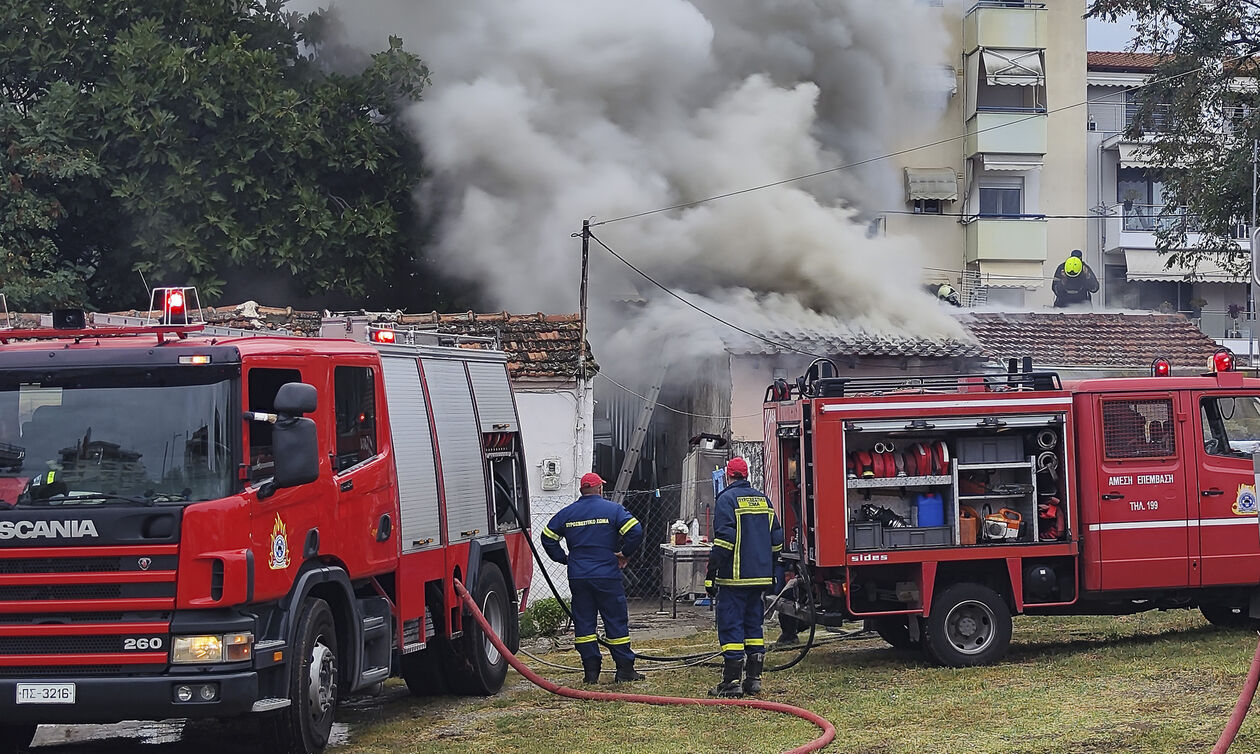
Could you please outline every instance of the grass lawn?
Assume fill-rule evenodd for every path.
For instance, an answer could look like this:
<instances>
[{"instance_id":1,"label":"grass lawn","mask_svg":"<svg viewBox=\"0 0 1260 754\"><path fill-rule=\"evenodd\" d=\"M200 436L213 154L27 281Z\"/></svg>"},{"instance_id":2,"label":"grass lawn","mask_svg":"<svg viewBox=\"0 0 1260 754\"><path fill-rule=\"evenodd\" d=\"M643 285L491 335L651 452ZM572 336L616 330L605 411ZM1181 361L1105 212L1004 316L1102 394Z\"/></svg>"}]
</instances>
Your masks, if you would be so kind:
<instances>
[{"instance_id":1,"label":"grass lawn","mask_svg":"<svg viewBox=\"0 0 1260 754\"><path fill-rule=\"evenodd\" d=\"M842 640L815 649L795 668L766 676L762 698L803 706L828 718L838 727L837 741L824 750L833 754L1071 754L1209 751L1226 722L1245 677L1256 642L1255 634L1214 629L1194 610L1120 617L1074 618L1017 618L1010 655L1000 666L949 670L928 665L918 654L894 650L876 638ZM804 721L771 712L570 701L541 691L511 670L503 693L486 699L412 698L394 687L388 703L348 709L338 716L353 727L349 743L334 750L340 754L416 752L660 753L689 752L777 752L812 740L818 730ZM698 696L717 681L719 669L700 667L650 673L648 680L617 688L641 693ZM716 645L712 632L678 640L635 643L640 652L667 654ZM1231 751L1237 754L1260 752L1260 711L1247 719ZM542 667L530 661L542 674L567 685L577 685L581 675ZM568 665L579 664L574 652L561 652L546 659ZM790 652L770 655L771 665L791 658Z\"/></svg>"}]
</instances>

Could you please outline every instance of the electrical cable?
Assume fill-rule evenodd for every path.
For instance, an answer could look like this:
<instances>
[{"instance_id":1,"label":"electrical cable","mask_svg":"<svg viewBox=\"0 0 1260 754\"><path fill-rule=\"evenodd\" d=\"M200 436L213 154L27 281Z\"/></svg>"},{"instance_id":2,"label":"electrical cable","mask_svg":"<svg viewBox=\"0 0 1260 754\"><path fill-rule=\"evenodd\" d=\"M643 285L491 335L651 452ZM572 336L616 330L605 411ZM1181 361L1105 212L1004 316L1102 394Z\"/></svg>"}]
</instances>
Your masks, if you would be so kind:
<instances>
[{"instance_id":1,"label":"electrical cable","mask_svg":"<svg viewBox=\"0 0 1260 754\"><path fill-rule=\"evenodd\" d=\"M1032 114L1023 118L979 129L970 134L963 134L821 170L742 189L735 190L704 198L590 223L590 227L600 226L690 207L735 196L754 192L853 168L926 149L963 140L975 135L998 129L1017 125L1025 121L1100 102L1100 99L1092 100L1087 100ZM1205 70L1210 66L1206 64L1199 67L1106 94L1101 99L1111 98L1158 84L1164 83ZM1247 53L1219 61L1221 65L1248 57Z\"/></svg>"},{"instance_id":2,"label":"electrical cable","mask_svg":"<svg viewBox=\"0 0 1260 754\"><path fill-rule=\"evenodd\" d=\"M676 414L698 418L726 420L737 418L748 418L762 416L761 412L739 415L722 416L687 412L656 401L656 406ZM648 402L647 397L637 392L608 376L601 370L596 374L627 393Z\"/></svg>"},{"instance_id":3,"label":"electrical cable","mask_svg":"<svg viewBox=\"0 0 1260 754\"><path fill-rule=\"evenodd\" d=\"M804 754L822 749L836 737L836 730L833 724L816 713L793 705L756 699L692 698L612 692L590 691L565 687L544 678L536 673L516 657L494 631L461 581L454 579L454 586L459 597L497 651L523 676L536 685L552 693L569 698L587 700L642 703L665 706L719 706L752 708L788 714L810 722L822 730L822 734L804 745L789 750L786 754Z\"/></svg>"},{"instance_id":4,"label":"electrical cable","mask_svg":"<svg viewBox=\"0 0 1260 754\"><path fill-rule=\"evenodd\" d=\"M743 328L708 311L690 301L645 273L620 255L588 230L587 235L616 258L632 270L673 297L689 307L729 327L768 344L773 345L788 351L804 355L817 359L826 358L819 355L764 336Z\"/></svg>"}]
</instances>

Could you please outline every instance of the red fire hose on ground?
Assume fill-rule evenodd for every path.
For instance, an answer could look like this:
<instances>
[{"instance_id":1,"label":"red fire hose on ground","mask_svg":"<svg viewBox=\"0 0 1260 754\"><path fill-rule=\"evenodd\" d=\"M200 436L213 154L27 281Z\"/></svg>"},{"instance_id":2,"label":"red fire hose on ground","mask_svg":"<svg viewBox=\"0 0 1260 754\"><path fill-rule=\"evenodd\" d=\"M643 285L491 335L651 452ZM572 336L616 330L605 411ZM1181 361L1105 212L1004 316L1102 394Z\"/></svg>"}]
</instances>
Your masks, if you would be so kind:
<instances>
[{"instance_id":1,"label":"red fire hose on ground","mask_svg":"<svg viewBox=\"0 0 1260 754\"><path fill-rule=\"evenodd\" d=\"M724 699L692 698L581 690L562 686L542 677L525 665L508 650L483 616L476 603L459 580L455 580L454 585L457 592L494 646L520 674L536 685L552 693L569 698L602 701L632 702L666 706L672 705L687 706L728 706L760 709L792 715L808 721L823 730L822 735L799 747L790 750L785 754L802 754L819 750L835 739L836 729L828 720L810 711L783 703L752 699Z\"/></svg>"},{"instance_id":2,"label":"red fire hose on ground","mask_svg":"<svg viewBox=\"0 0 1260 754\"><path fill-rule=\"evenodd\" d=\"M1225 754L1231 745L1247 714L1260 681L1260 643L1258 643L1244 686L1226 727L1212 750L1210 754Z\"/></svg>"}]
</instances>

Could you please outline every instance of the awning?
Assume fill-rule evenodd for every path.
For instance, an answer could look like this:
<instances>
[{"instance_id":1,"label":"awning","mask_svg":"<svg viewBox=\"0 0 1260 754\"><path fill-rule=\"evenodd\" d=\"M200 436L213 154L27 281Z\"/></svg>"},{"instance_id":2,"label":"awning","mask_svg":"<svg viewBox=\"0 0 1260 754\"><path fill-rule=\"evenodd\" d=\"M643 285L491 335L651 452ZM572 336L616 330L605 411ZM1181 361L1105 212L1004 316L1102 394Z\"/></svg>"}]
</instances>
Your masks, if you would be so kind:
<instances>
[{"instance_id":1,"label":"awning","mask_svg":"<svg viewBox=\"0 0 1260 754\"><path fill-rule=\"evenodd\" d=\"M1120 167L1136 167L1141 168L1155 166L1155 161L1146 149L1145 145L1134 143L1128 143L1122 142L1118 144L1120 159Z\"/></svg>"},{"instance_id":2,"label":"awning","mask_svg":"<svg viewBox=\"0 0 1260 754\"><path fill-rule=\"evenodd\" d=\"M1043 155L1029 154L984 153L982 157L983 169L993 171L1026 171L1040 169L1043 165L1044 159Z\"/></svg>"},{"instance_id":3,"label":"awning","mask_svg":"<svg viewBox=\"0 0 1260 754\"><path fill-rule=\"evenodd\" d=\"M994 48L984 48L982 52L987 82L991 85L1041 86L1045 84L1045 80L1042 50L1018 50Z\"/></svg>"},{"instance_id":4,"label":"awning","mask_svg":"<svg viewBox=\"0 0 1260 754\"><path fill-rule=\"evenodd\" d=\"M941 200L956 201L958 196L958 184L957 175L953 168L905 168L905 177L907 201L924 200Z\"/></svg>"},{"instance_id":5,"label":"awning","mask_svg":"<svg viewBox=\"0 0 1260 754\"><path fill-rule=\"evenodd\" d=\"M978 285L1001 288L1038 288L1045 282L1042 262L1026 260L983 260L978 262L979 274Z\"/></svg>"},{"instance_id":6,"label":"awning","mask_svg":"<svg viewBox=\"0 0 1260 754\"><path fill-rule=\"evenodd\" d=\"M1124 249L1127 281L1188 282L1191 269L1180 265L1175 265L1170 268L1166 266L1168 257L1152 249ZM1194 282L1211 283L1244 283L1247 275L1237 276L1226 270L1218 263L1206 255L1198 263L1194 275Z\"/></svg>"}]
</instances>

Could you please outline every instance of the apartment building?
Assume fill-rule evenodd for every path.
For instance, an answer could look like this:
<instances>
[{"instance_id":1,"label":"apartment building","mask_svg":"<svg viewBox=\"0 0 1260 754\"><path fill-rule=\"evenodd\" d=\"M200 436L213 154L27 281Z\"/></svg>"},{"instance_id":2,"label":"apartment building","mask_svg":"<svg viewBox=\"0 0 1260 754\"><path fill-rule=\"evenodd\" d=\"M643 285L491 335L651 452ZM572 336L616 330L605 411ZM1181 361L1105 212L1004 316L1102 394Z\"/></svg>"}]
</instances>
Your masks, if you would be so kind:
<instances>
[{"instance_id":1,"label":"apartment building","mask_svg":"<svg viewBox=\"0 0 1260 754\"><path fill-rule=\"evenodd\" d=\"M1143 144L1160 138L1166 122L1158 110L1139 138L1125 134L1137 112L1134 88L1140 85L1154 72L1158 59L1151 53L1092 52L1088 53L1088 194L1091 211L1099 217L1090 224L1089 257L1099 261L1102 301L1109 308L1179 311L1197 320L1205 333L1224 342L1241 337L1255 324L1246 320L1247 286L1245 278L1234 275L1212 260L1203 259L1194 270L1181 266L1167 267L1167 258L1156 251L1156 231L1171 224L1186 224L1188 244L1195 244L1194 218L1179 210L1168 211L1163 193L1161 168L1144 153ZM1237 232L1239 255L1246 255L1250 228L1240 221Z\"/></svg>"},{"instance_id":2,"label":"apartment building","mask_svg":"<svg viewBox=\"0 0 1260 754\"><path fill-rule=\"evenodd\" d=\"M951 59L941 61L957 84L931 141L948 140L941 144L899 156L894 168L905 175L905 214L887 214L886 233L917 238L928 253L924 283L947 282L961 289L965 304L1039 308L1049 306L1053 299L1049 283L1056 266L1074 249L1086 249L1087 234L1086 108L1086 45L1085 0L1050 0L1046 2L984 1L970 5L923 3L921 12L942 14L942 24L951 31Z\"/></svg>"}]
</instances>

